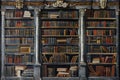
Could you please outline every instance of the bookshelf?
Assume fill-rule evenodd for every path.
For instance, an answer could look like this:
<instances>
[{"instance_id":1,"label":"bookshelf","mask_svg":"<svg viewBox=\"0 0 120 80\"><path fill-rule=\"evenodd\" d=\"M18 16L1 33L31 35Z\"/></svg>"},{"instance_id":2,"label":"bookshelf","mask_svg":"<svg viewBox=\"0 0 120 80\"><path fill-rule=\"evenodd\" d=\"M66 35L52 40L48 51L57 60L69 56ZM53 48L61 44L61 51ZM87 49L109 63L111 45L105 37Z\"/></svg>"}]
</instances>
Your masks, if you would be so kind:
<instances>
[{"instance_id":1,"label":"bookshelf","mask_svg":"<svg viewBox=\"0 0 120 80\"><path fill-rule=\"evenodd\" d=\"M86 14L86 24L85 22L86 28L86 44L87 50L86 48L87 56L87 66L88 76L90 79L91 80L95 78L98 79L98 78L102 78L106 80L106 79L111 78L116 79L118 76L117 70L118 62L118 48L117 44L118 38L118 28L116 24L117 24L117 20L116 11L115 9L87 9Z\"/></svg>"},{"instance_id":2,"label":"bookshelf","mask_svg":"<svg viewBox=\"0 0 120 80\"><path fill-rule=\"evenodd\" d=\"M78 76L79 63L78 65L79 59L79 39L78 31L79 27L79 10L75 9L64 9L59 8L57 9L42 9L40 13L39 20L40 18L40 27L39 31L40 37L39 35L40 47L41 45L40 50L41 50L40 53L41 60L39 60L42 64L42 78L46 80L48 79L52 79L57 80L55 79L60 78L63 80L70 79L74 79L72 78L78 79L79 75Z\"/></svg>"},{"instance_id":3,"label":"bookshelf","mask_svg":"<svg viewBox=\"0 0 120 80\"><path fill-rule=\"evenodd\" d=\"M26 10L10 9L6 9L4 17L2 15L2 20L4 20L3 24L1 25L3 26L2 29L2 46L4 49L2 51L2 70L2 79L7 80L34 80L34 62L35 64L34 57L35 57L34 50L34 39L35 41L34 34L34 18L33 14L34 10Z\"/></svg>"}]
</instances>

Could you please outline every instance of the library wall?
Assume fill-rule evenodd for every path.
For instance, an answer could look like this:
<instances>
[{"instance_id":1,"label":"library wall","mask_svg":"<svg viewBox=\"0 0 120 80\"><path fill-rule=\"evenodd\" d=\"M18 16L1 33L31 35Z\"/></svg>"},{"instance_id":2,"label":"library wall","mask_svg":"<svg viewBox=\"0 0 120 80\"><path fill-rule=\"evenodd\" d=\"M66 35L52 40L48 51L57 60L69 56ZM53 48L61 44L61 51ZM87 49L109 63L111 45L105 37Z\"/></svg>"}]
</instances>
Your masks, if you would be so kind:
<instances>
[{"instance_id":1,"label":"library wall","mask_svg":"<svg viewBox=\"0 0 120 80\"><path fill-rule=\"evenodd\" d=\"M26 0L23 7L18 9L17 3L13 0L5 0L7 1L2 0L2 7L1 11L5 12L5 14L1 15L4 19L1 19L0 24L3 22L4 25L1 25L0 31L3 35L3 39L0 38L4 43L0 43L0 44L4 44L0 48L2 52L0 50L0 65L2 62L2 66L0 66L1 71L0 76L2 76L1 80L40 80L38 79L47 80L67 80L65 79L74 80L80 80L78 79L85 80L119 80L119 60L119 35L120 35L119 31L120 27L118 21L119 21L118 16L116 13L118 9L118 0L108 0L107 8L106 6L104 10L100 8L98 0L84 0L86 1L80 0L64 0L65 4L69 3L67 7L61 7L55 5L56 0ZM84 34L83 38L83 47L81 44L81 33ZM84 50L82 56L81 54L82 50ZM5 57L1 57L1 55L4 56ZM83 29L84 31L80 30Z\"/></svg>"}]
</instances>

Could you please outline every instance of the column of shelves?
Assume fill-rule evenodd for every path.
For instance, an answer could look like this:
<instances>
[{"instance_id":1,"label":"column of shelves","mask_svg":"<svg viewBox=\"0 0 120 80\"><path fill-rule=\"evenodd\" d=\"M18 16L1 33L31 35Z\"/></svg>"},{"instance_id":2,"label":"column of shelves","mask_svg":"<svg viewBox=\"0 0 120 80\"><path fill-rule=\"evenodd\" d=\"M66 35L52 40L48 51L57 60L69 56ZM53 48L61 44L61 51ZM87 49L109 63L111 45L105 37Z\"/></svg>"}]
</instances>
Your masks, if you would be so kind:
<instances>
[{"instance_id":1,"label":"column of shelves","mask_svg":"<svg viewBox=\"0 0 120 80\"><path fill-rule=\"evenodd\" d=\"M86 13L87 13L86 18L86 37L87 57L88 73L89 78L98 78L96 77L102 78L102 77L104 78L109 77L107 78L111 77L112 78L116 77L117 69L116 70L117 65L118 61L117 63L117 40L118 36L117 33L117 29L118 29L116 25L117 24L116 21L116 14L114 9L110 9L104 10L106 9L100 9L102 10L98 9L90 10L88 9Z\"/></svg>"},{"instance_id":2,"label":"column of shelves","mask_svg":"<svg viewBox=\"0 0 120 80\"><path fill-rule=\"evenodd\" d=\"M40 14L41 14L40 18L41 22L40 31L41 35L40 37L41 41L40 43L42 47L41 48L42 51L41 51L42 63L42 75L43 79L49 78L52 79L64 77L63 80L66 76L66 78L74 77L78 79L78 69L79 55L79 51L78 42L79 44L78 35L78 10L74 9L43 9Z\"/></svg>"},{"instance_id":3,"label":"column of shelves","mask_svg":"<svg viewBox=\"0 0 120 80\"><path fill-rule=\"evenodd\" d=\"M4 69L5 73L4 71L5 80L33 80L34 64L34 24L33 11L31 10L32 11L20 10L16 10L8 9L7 11L6 9L5 16L5 22L4 31L5 29L4 38L5 42L4 44L5 48L4 50L5 54L4 59ZM27 11L27 16L26 14Z\"/></svg>"}]
</instances>

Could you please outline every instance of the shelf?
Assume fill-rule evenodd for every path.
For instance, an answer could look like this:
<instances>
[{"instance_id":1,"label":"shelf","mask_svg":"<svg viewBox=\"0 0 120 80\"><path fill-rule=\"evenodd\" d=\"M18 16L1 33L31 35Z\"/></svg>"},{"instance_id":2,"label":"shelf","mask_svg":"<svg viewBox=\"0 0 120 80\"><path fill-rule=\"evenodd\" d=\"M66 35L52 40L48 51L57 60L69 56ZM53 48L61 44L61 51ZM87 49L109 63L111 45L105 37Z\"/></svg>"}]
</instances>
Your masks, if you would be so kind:
<instances>
[{"instance_id":1,"label":"shelf","mask_svg":"<svg viewBox=\"0 0 120 80\"><path fill-rule=\"evenodd\" d=\"M21 26L19 27L5 27L5 29L18 29L16 30L21 29L34 29L34 27L32 26L27 26L25 27Z\"/></svg>"},{"instance_id":2,"label":"shelf","mask_svg":"<svg viewBox=\"0 0 120 80\"><path fill-rule=\"evenodd\" d=\"M71 26L73 27L69 26L49 26L45 27L47 26L42 26L41 29L78 29L78 27L77 27Z\"/></svg>"},{"instance_id":3,"label":"shelf","mask_svg":"<svg viewBox=\"0 0 120 80\"><path fill-rule=\"evenodd\" d=\"M105 66L112 65L116 65L116 63L88 63L88 65L102 65L100 66L105 65L103 66L107 65Z\"/></svg>"},{"instance_id":4,"label":"shelf","mask_svg":"<svg viewBox=\"0 0 120 80\"><path fill-rule=\"evenodd\" d=\"M87 37L116 37L116 35L87 35Z\"/></svg>"},{"instance_id":5,"label":"shelf","mask_svg":"<svg viewBox=\"0 0 120 80\"><path fill-rule=\"evenodd\" d=\"M110 20L108 21L112 20L116 20L116 18L101 18L97 17L99 18L87 18L87 20Z\"/></svg>"},{"instance_id":6,"label":"shelf","mask_svg":"<svg viewBox=\"0 0 120 80\"><path fill-rule=\"evenodd\" d=\"M28 62L26 63L5 63L6 66L34 66L34 63Z\"/></svg>"},{"instance_id":7,"label":"shelf","mask_svg":"<svg viewBox=\"0 0 120 80\"><path fill-rule=\"evenodd\" d=\"M23 46L27 46L25 45L29 46L33 46L35 44L30 43L32 44L28 43L21 43L23 44L19 43L8 43L4 45L11 46L18 46L16 45Z\"/></svg>"},{"instance_id":8,"label":"shelf","mask_svg":"<svg viewBox=\"0 0 120 80\"><path fill-rule=\"evenodd\" d=\"M34 38L34 36L30 35L5 35L5 38Z\"/></svg>"},{"instance_id":9,"label":"shelf","mask_svg":"<svg viewBox=\"0 0 120 80\"><path fill-rule=\"evenodd\" d=\"M43 18L40 20L45 21L78 21L78 18L66 18L68 19L64 18Z\"/></svg>"},{"instance_id":10,"label":"shelf","mask_svg":"<svg viewBox=\"0 0 120 80\"><path fill-rule=\"evenodd\" d=\"M7 17L4 19L15 20L24 20L28 19L31 20L32 19L33 21L34 17Z\"/></svg>"},{"instance_id":11,"label":"shelf","mask_svg":"<svg viewBox=\"0 0 120 80\"><path fill-rule=\"evenodd\" d=\"M61 53L58 52L56 53L55 54L60 54L73 55L78 55L80 53L78 52L59 52ZM55 53L53 52L44 52L41 54L46 55L52 55Z\"/></svg>"},{"instance_id":12,"label":"shelf","mask_svg":"<svg viewBox=\"0 0 120 80\"><path fill-rule=\"evenodd\" d=\"M118 53L87 53L87 55L116 55Z\"/></svg>"},{"instance_id":13,"label":"shelf","mask_svg":"<svg viewBox=\"0 0 120 80\"><path fill-rule=\"evenodd\" d=\"M43 46L78 46L78 44L43 44Z\"/></svg>"},{"instance_id":14,"label":"shelf","mask_svg":"<svg viewBox=\"0 0 120 80\"><path fill-rule=\"evenodd\" d=\"M80 80L79 77L42 77L43 80Z\"/></svg>"},{"instance_id":15,"label":"shelf","mask_svg":"<svg viewBox=\"0 0 120 80\"><path fill-rule=\"evenodd\" d=\"M63 63L55 62L53 63L43 63L43 65L55 65L53 66L58 65L78 65L77 61L76 63L69 63L65 62Z\"/></svg>"},{"instance_id":16,"label":"shelf","mask_svg":"<svg viewBox=\"0 0 120 80\"><path fill-rule=\"evenodd\" d=\"M20 76L22 77L13 76L9 76L11 77L4 77L7 79L33 79L33 77L26 77Z\"/></svg>"},{"instance_id":17,"label":"shelf","mask_svg":"<svg viewBox=\"0 0 120 80\"><path fill-rule=\"evenodd\" d=\"M91 43L86 44L89 46L116 46L116 44L112 43L105 43L103 44Z\"/></svg>"},{"instance_id":18,"label":"shelf","mask_svg":"<svg viewBox=\"0 0 120 80\"><path fill-rule=\"evenodd\" d=\"M119 78L115 76L113 77L114 76L109 77L109 76L104 77L106 76L95 76L93 77L88 77L89 80L94 80L92 79L97 80L119 80Z\"/></svg>"},{"instance_id":19,"label":"shelf","mask_svg":"<svg viewBox=\"0 0 120 80\"><path fill-rule=\"evenodd\" d=\"M72 38L70 37L78 37L78 35L42 35L42 37L48 37L46 38L53 37L61 37L65 38L66 37L67 38L68 37Z\"/></svg>"},{"instance_id":20,"label":"shelf","mask_svg":"<svg viewBox=\"0 0 120 80\"><path fill-rule=\"evenodd\" d=\"M112 29L116 29L116 27L86 27L86 29L96 29L100 30L98 29L102 30L106 29L107 30Z\"/></svg>"},{"instance_id":21,"label":"shelf","mask_svg":"<svg viewBox=\"0 0 120 80\"><path fill-rule=\"evenodd\" d=\"M20 56L25 55L34 55L34 53L4 53L7 55L22 55Z\"/></svg>"}]
</instances>

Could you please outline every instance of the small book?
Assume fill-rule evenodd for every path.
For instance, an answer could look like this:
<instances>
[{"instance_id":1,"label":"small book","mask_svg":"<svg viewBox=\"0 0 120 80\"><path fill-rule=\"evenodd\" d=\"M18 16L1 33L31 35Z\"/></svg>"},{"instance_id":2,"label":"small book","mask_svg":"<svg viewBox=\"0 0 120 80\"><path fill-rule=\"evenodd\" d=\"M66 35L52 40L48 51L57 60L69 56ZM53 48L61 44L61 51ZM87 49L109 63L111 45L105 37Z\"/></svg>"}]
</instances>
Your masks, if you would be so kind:
<instances>
[{"instance_id":1,"label":"small book","mask_svg":"<svg viewBox=\"0 0 120 80\"><path fill-rule=\"evenodd\" d=\"M65 71L65 72L69 69L65 68L57 68L57 71Z\"/></svg>"},{"instance_id":2,"label":"small book","mask_svg":"<svg viewBox=\"0 0 120 80\"><path fill-rule=\"evenodd\" d=\"M93 58L92 63L100 63L100 58Z\"/></svg>"},{"instance_id":3,"label":"small book","mask_svg":"<svg viewBox=\"0 0 120 80\"><path fill-rule=\"evenodd\" d=\"M23 17L31 17L31 15L30 11L24 11L24 13Z\"/></svg>"}]
</instances>

